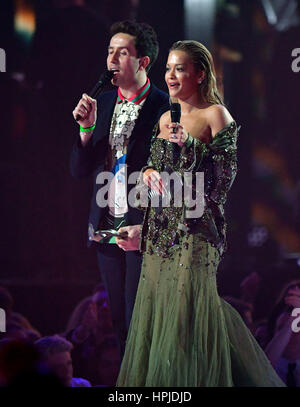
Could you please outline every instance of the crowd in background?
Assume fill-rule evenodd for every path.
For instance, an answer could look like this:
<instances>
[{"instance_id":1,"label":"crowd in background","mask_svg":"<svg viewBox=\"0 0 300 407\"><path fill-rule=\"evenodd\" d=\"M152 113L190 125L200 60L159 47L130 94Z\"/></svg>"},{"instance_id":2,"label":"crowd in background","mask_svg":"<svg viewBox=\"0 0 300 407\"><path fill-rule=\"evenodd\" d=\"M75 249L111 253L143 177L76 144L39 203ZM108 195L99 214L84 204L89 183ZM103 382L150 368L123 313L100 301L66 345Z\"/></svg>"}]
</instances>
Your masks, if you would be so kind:
<instances>
[{"instance_id":1,"label":"crowd in background","mask_svg":"<svg viewBox=\"0 0 300 407\"><path fill-rule=\"evenodd\" d=\"M107 294L103 285L99 284L90 296L84 298L77 304L66 323L65 331L50 336L46 336L32 325L28 319L14 309L14 300L8 289L0 286L0 307L6 312L6 332L1 332L0 347L0 387L35 384L64 387L114 386L118 375L121 359L115 335L113 331ZM300 313L300 280L289 281L282 287L282 291L274 304L271 312L262 319L254 320L256 295L262 289L260 275L256 272L252 272L240 284L240 297L226 296L222 297L233 306L239 313L247 326L251 331L281 378L290 387L300 386L300 337L298 331L297 317Z\"/></svg>"},{"instance_id":2,"label":"crowd in background","mask_svg":"<svg viewBox=\"0 0 300 407\"><path fill-rule=\"evenodd\" d=\"M65 331L49 336L43 336L41 332L32 326L28 319L13 309L14 300L8 289L0 286L0 306L5 312L6 317L5 332L0 333L1 337L0 344L0 386L6 386L16 384L28 383L34 378L39 377L43 379L41 383L47 384L48 380L59 385L70 387L95 386L111 386L115 384L120 364L120 355L115 335L112 328L107 294L102 283L95 288L91 296L85 298L76 306L67 322Z\"/></svg>"}]
</instances>

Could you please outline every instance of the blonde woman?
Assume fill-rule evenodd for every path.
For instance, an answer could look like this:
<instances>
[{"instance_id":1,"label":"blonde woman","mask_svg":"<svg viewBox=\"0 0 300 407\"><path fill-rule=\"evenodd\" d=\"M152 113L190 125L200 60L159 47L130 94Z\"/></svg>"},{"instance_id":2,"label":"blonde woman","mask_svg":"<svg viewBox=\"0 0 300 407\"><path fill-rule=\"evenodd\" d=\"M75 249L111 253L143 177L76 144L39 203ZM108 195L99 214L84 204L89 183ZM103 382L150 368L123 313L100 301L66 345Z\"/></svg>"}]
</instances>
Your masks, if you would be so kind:
<instances>
[{"instance_id":1,"label":"blonde woman","mask_svg":"<svg viewBox=\"0 0 300 407\"><path fill-rule=\"evenodd\" d=\"M172 46L167 61L165 78L171 98L177 100L181 108L181 123L171 123L170 112L163 114L154 133L148 166L143 170L143 182L158 194L162 194L166 189L162 175L163 171L171 169L182 175L189 173L204 173L204 213L200 216L188 217L188 206L185 202L180 206L174 205L175 196L170 205L159 209L149 206L145 210L145 216L141 231L141 249L144 253L143 263L134 310L117 386L284 386L259 346L236 311L217 294L216 275L219 263L226 246L226 225L223 208L229 190L235 177L237 168L236 145L238 130L236 123L225 106L217 90L212 57L208 50L197 41L178 41ZM125 240L118 239L118 243L125 251L128 246ZM178 156L174 161L174 148L172 143L177 144Z\"/></svg>"}]
</instances>

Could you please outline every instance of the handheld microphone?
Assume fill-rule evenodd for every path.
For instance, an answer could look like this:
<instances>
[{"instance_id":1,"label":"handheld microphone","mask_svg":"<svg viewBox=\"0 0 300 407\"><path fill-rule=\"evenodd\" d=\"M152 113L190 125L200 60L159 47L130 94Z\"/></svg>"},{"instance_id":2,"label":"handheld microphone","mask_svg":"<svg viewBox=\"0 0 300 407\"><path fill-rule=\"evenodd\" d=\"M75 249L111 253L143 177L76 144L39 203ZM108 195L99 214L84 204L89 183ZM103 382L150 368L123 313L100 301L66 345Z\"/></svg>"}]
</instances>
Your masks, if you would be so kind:
<instances>
[{"instance_id":1,"label":"handheld microphone","mask_svg":"<svg viewBox=\"0 0 300 407\"><path fill-rule=\"evenodd\" d=\"M163 198L169 198L169 202L174 196L174 186L170 183L169 187L164 189L162 194L158 196L158 206L154 208L156 213L160 213L163 208ZM170 107L171 123L179 123L181 116L181 105L178 103L170 103ZM178 160L180 155L180 147L175 143L171 143L173 167L174 167ZM151 201L153 197L158 195L156 191L149 189L148 196ZM166 165L165 171L171 174L175 171L174 170L171 165ZM172 133L176 134L178 128L173 128Z\"/></svg>"},{"instance_id":2,"label":"handheld microphone","mask_svg":"<svg viewBox=\"0 0 300 407\"><path fill-rule=\"evenodd\" d=\"M174 123L179 123L181 118L181 105L178 103L172 103L170 104L170 108L171 122ZM175 166L179 158L180 154L180 148L177 143L172 143L172 156L173 166ZM173 127L173 133L176 134L177 130L176 126L174 129Z\"/></svg>"},{"instance_id":3,"label":"handheld microphone","mask_svg":"<svg viewBox=\"0 0 300 407\"><path fill-rule=\"evenodd\" d=\"M91 91L90 90L89 96L92 98L96 98L98 95L108 83L112 78L114 74L114 71L105 70L100 77L98 81ZM76 121L82 120L80 114L77 114L76 119L75 117Z\"/></svg>"},{"instance_id":4,"label":"handheld microphone","mask_svg":"<svg viewBox=\"0 0 300 407\"><path fill-rule=\"evenodd\" d=\"M179 123L181 118L181 105L178 103L172 103L170 104L170 108L171 122L174 123ZM173 133L175 133L177 132L177 128L173 128Z\"/></svg>"}]
</instances>

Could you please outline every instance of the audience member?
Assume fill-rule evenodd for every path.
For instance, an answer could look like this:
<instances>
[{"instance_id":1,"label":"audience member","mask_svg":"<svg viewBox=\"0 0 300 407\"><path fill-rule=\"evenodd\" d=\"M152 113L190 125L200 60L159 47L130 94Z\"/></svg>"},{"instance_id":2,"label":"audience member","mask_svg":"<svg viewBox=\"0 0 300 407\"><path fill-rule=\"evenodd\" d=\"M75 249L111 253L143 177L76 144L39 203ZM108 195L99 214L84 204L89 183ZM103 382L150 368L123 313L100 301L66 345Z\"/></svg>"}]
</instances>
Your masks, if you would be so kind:
<instances>
[{"instance_id":1,"label":"audience member","mask_svg":"<svg viewBox=\"0 0 300 407\"><path fill-rule=\"evenodd\" d=\"M268 321L267 319L263 319L256 322L255 323L255 327L254 334L255 338L262 348L264 350L268 342L269 337L268 334Z\"/></svg>"},{"instance_id":2,"label":"audience member","mask_svg":"<svg viewBox=\"0 0 300 407\"><path fill-rule=\"evenodd\" d=\"M0 334L0 338L14 338L33 343L36 340L41 337L40 333L31 325L27 318L26 318L21 314L13 311L14 301L12 296L8 289L0 285L0 308L4 310L6 319L6 331L1 333Z\"/></svg>"},{"instance_id":3,"label":"audience member","mask_svg":"<svg viewBox=\"0 0 300 407\"><path fill-rule=\"evenodd\" d=\"M91 334L98 334L98 340L102 341L104 336L111 333L112 329L112 325L107 293L103 284L99 284L94 290L92 295L85 298L75 307L69 319L65 333L73 343L83 343Z\"/></svg>"},{"instance_id":4,"label":"audience member","mask_svg":"<svg viewBox=\"0 0 300 407\"><path fill-rule=\"evenodd\" d=\"M102 283L96 287L92 296L84 298L74 309L67 325L64 335L74 346L72 353L73 364L75 374L84 376L94 385L102 384L99 375L99 359L102 352L102 346L106 337L110 337L114 335L112 325L107 293Z\"/></svg>"},{"instance_id":5,"label":"audience member","mask_svg":"<svg viewBox=\"0 0 300 407\"><path fill-rule=\"evenodd\" d=\"M261 284L261 278L257 272L252 272L245 277L240 284L240 293L239 298L235 298L231 296L223 296L224 300L231 304L234 308L238 311L246 325L249 328L253 335L255 335L256 325L253 319L254 312L255 300Z\"/></svg>"},{"instance_id":6,"label":"audience member","mask_svg":"<svg viewBox=\"0 0 300 407\"><path fill-rule=\"evenodd\" d=\"M240 284L240 288L241 292L240 299L254 306L255 300L261 285L261 279L260 275L256 272L252 272L244 278Z\"/></svg>"},{"instance_id":7,"label":"audience member","mask_svg":"<svg viewBox=\"0 0 300 407\"><path fill-rule=\"evenodd\" d=\"M101 345L98 363L98 370L99 382L101 386L115 386L119 371L120 367L120 357L118 343L114 335L106 337Z\"/></svg>"},{"instance_id":8,"label":"audience member","mask_svg":"<svg viewBox=\"0 0 300 407\"><path fill-rule=\"evenodd\" d=\"M27 388L31 387L40 388L42 387L55 388L63 387L56 376L42 370L39 364L39 355L33 344L14 339L5 339L0 340L0 387L20 387Z\"/></svg>"},{"instance_id":9,"label":"audience member","mask_svg":"<svg viewBox=\"0 0 300 407\"><path fill-rule=\"evenodd\" d=\"M73 347L72 343L71 343L64 338L58 335L44 337L35 342L36 349L38 350L40 357L44 367L57 376L65 387L92 387L89 381L85 379L73 377L73 368L71 355L71 351Z\"/></svg>"},{"instance_id":10,"label":"audience member","mask_svg":"<svg viewBox=\"0 0 300 407\"><path fill-rule=\"evenodd\" d=\"M292 314L293 310L300 307L300 280L290 282L284 287L271 315L269 322L269 336L270 340L265 349L267 356L279 375L286 384L290 387L300 386L300 337L297 331L299 323L295 320L300 313Z\"/></svg>"}]
</instances>

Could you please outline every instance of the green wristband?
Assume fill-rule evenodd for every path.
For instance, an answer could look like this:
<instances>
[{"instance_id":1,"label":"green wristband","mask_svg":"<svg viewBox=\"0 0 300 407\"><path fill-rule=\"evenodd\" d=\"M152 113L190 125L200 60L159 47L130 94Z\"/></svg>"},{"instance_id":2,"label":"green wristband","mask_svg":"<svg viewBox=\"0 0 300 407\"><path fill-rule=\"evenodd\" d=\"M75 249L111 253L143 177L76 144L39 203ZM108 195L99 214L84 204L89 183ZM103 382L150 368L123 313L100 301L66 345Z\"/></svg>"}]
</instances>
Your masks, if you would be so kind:
<instances>
[{"instance_id":1,"label":"green wristband","mask_svg":"<svg viewBox=\"0 0 300 407\"><path fill-rule=\"evenodd\" d=\"M84 127L80 126L80 131L87 131L85 132L89 131L94 130L94 129L96 125L95 123L93 126L86 128L82 128Z\"/></svg>"}]
</instances>

